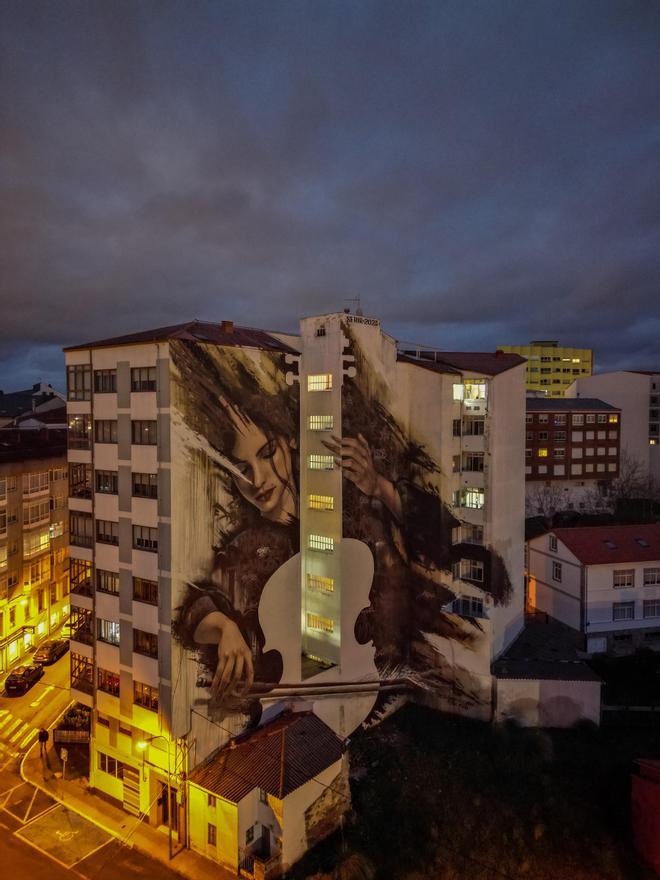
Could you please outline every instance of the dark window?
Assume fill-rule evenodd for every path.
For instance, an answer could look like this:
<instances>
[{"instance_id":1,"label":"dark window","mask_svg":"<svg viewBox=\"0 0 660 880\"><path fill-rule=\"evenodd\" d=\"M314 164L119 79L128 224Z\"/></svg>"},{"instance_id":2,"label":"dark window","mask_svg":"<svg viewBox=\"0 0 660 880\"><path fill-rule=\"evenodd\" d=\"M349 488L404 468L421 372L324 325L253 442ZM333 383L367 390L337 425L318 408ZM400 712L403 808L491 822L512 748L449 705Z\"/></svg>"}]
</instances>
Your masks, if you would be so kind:
<instances>
[{"instance_id":1,"label":"dark window","mask_svg":"<svg viewBox=\"0 0 660 880\"><path fill-rule=\"evenodd\" d=\"M149 527L133 525L133 548L154 552L158 551L158 529Z\"/></svg>"},{"instance_id":2,"label":"dark window","mask_svg":"<svg viewBox=\"0 0 660 880\"><path fill-rule=\"evenodd\" d=\"M156 367L141 367L131 369L131 391L136 392L147 392L156 391Z\"/></svg>"},{"instance_id":3,"label":"dark window","mask_svg":"<svg viewBox=\"0 0 660 880\"><path fill-rule=\"evenodd\" d=\"M95 442L98 443L117 444L117 420L95 420L94 427Z\"/></svg>"},{"instance_id":4,"label":"dark window","mask_svg":"<svg viewBox=\"0 0 660 880\"><path fill-rule=\"evenodd\" d=\"M140 682L134 681L134 703L148 709L154 711L158 711L158 689Z\"/></svg>"},{"instance_id":5,"label":"dark window","mask_svg":"<svg viewBox=\"0 0 660 880\"><path fill-rule=\"evenodd\" d=\"M478 436L484 434L485 423L483 419L466 419L463 423L463 436Z\"/></svg>"},{"instance_id":6,"label":"dark window","mask_svg":"<svg viewBox=\"0 0 660 880\"><path fill-rule=\"evenodd\" d=\"M112 494L116 495L118 492L118 473L115 471L95 470L95 486L96 492L106 494Z\"/></svg>"},{"instance_id":7,"label":"dark window","mask_svg":"<svg viewBox=\"0 0 660 880\"><path fill-rule=\"evenodd\" d=\"M87 513L71 511L69 517L69 526L70 544L83 547L92 547L93 543L93 519L91 514Z\"/></svg>"},{"instance_id":8,"label":"dark window","mask_svg":"<svg viewBox=\"0 0 660 880\"><path fill-rule=\"evenodd\" d=\"M207 836L207 843L212 846L216 846L217 833L216 826L212 824L208 823Z\"/></svg>"},{"instance_id":9,"label":"dark window","mask_svg":"<svg viewBox=\"0 0 660 880\"><path fill-rule=\"evenodd\" d=\"M89 416L85 415L78 415L69 417L68 424L68 447L71 449L90 449L91 427L91 420Z\"/></svg>"},{"instance_id":10,"label":"dark window","mask_svg":"<svg viewBox=\"0 0 660 880\"><path fill-rule=\"evenodd\" d=\"M93 661L89 658L71 651L70 658L71 680L71 687L88 694L92 694L93 690Z\"/></svg>"},{"instance_id":11,"label":"dark window","mask_svg":"<svg viewBox=\"0 0 660 880\"><path fill-rule=\"evenodd\" d=\"M137 629L133 629L133 648L134 652L156 658L158 657L158 635Z\"/></svg>"},{"instance_id":12,"label":"dark window","mask_svg":"<svg viewBox=\"0 0 660 880\"><path fill-rule=\"evenodd\" d=\"M132 479L132 495L136 497L157 498L157 474L134 473Z\"/></svg>"},{"instance_id":13,"label":"dark window","mask_svg":"<svg viewBox=\"0 0 660 880\"><path fill-rule=\"evenodd\" d=\"M79 498L91 498L92 494L91 471L91 466L87 464L71 463L69 466L69 493L70 497Z\"/></svg>"},{"instance_id":14,"label":"dark window","mask_svg":"<svg viewBox=\"0 0 660 880\"><path fill-rule=\"evenodd\" d=\"M453 436L457 437L461 437L461 419L453 419Z\"/></svg>"},{"instance_id":15,"label":"dark window","mask_svg":"<svg viewBox=\"0 0 660 880\"><path fill-rule=\"evenodd\" d=\"M158 582L137 577L133 577L133 599L139 601L150 604L158 605Z\"/></svg>"},{"instance_id":16,"label":"dark window","mask_svg":"<svg viewBox=\"0 0 660 880\"><path fill-rule=\"evenodd\" d=\"M119 595L119 574L115 572L100 569L96 569L96 589L101 592L108 593L115 595Z\"/></svg>"},{"instance_id":17,"label":"dark window","mask_svg":"<svg viewBox=\"0 0 660 880\"><path fill-rule=\"evenodd\" d=\"M118 545L119 541L118 530L118 523L116 522L103 520L96 520L96 540L100 543Z\"/></svg>"},{"instance_id":18,"label":"dark window","mask_svg":"<svg viewBox=\"0 0 660 880\"><path fill-rule=\"evenodd\" d=\"M91 610L80 608L72 605L69 623L72 635L72 639L89 645L93 644L94 637L93 628L93 614Z\"/></svg>"},{"instance_id":19,"label":"dark window","mask_svg":"<svg viewBox=\"0 0 660 880\"><path fill-rule=\"evenodd\" d=\"M104 370L94 370L94 389L95 393L116 393L116 369L106 369Z\"/></svg>"},{"instance_id":20,"label":"dark window","mask_svg":"<svg viewBox=\"0 0 660 880\"><path fill-rule=\"evenodd\" d=\"M67 398L71 401L91 400L91 367L88 365L67 366Z\"/></svg>"},{"instance_id":21,"label":"dark window","mask_svg":"<svg viewBox=\"0 0 660 880\"><path fill-rule=\"evenodd\" d=\"M110 671L99 668L97 671L97 683L98 689L117 697L119 696L120 683L120 679L119 675Z\"/></svg>"},{"instance_id":22,"label":"dark window","mask_svg":"<svg viewBox=\"0 0 660 880\"><path fill-rule=\"evenodd\" d=\"M91 562L72 558L70 561L70 589L72 593L81 595L92 596L92 567Z\"/></svg>"},{"instance_id":23,"label":"dark window","mask_svg":"<svg viewBox=\"0 0 660 880\"><path fill-rule=\"evenodd\" d=\"M157 432L156 421L132 421L132 443L136 445L156 445L157 441Z\"/></svg>"}]
</instances>

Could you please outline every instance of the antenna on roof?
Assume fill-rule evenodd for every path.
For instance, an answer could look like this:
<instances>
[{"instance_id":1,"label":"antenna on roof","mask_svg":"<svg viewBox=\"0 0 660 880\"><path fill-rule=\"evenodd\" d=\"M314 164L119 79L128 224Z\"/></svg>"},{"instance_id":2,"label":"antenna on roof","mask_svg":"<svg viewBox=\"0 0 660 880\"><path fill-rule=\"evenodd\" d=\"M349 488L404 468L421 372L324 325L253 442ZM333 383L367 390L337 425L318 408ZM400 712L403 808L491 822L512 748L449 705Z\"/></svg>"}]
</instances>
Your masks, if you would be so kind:
<instances>
[{"instance_id":1,"label":"antenna on roof","mask_svg":"<svg viewBox=\"0 0 660 880\"><path fill-rule=\"evenodd\" d=\"M356 304L355 314L359 316L363 316L363 311L361 307L361 301L360 296L357 296L353 298L346 298L344 302Z\"/></svg>"}]
</instances>

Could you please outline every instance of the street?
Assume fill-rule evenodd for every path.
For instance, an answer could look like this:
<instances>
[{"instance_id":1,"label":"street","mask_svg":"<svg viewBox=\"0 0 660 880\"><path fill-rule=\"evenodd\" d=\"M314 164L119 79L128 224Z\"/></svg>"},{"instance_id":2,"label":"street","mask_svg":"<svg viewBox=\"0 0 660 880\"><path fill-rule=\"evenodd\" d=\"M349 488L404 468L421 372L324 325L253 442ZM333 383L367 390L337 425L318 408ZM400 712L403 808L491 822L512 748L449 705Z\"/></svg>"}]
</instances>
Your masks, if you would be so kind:
<instances>
[{"instance_id":1,"label":"street","mask_svg":"<svg viewBox=\"0 0 660 880\"><path fill-rule=\"evenodd\" d=\"M68 652L53 665L44 667L44 675L25 695L8 697L4 692L0 695L0 861L4 872L37 880L65 880L73 875L91 880L98 878L122 880L133 877L176 878L180 876L164 865L125 846L92 823L59 804L48 795L22 780L20 773L20 761L33 744L35 748L40 727L49 728L70 702L69 683L69 657Z\"/></svg>"}]
</instances>

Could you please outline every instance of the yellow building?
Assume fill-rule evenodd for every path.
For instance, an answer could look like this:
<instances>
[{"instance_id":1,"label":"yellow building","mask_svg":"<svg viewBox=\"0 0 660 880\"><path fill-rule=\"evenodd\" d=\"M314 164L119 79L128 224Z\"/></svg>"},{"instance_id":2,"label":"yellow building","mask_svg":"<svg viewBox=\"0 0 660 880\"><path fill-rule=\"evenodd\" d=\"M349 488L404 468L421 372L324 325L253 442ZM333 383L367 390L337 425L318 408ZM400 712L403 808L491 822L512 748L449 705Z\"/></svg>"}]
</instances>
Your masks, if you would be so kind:
<instances>
[{"instance_id":1,"label":"yellow building","mask_svg":"<svg viewBox=\"0 0 660 880\"><path fill-rule=\"evenodd\" d=\"M527 359L526 376L527 392L536 392L549 397L563 397L567 387L579 377L591 376L593 372L593 350L560 346L556 340L539 340L523 346L507 345L498 346L498 350L509 353L516 353Z\"/></svg>"}]
</instances>

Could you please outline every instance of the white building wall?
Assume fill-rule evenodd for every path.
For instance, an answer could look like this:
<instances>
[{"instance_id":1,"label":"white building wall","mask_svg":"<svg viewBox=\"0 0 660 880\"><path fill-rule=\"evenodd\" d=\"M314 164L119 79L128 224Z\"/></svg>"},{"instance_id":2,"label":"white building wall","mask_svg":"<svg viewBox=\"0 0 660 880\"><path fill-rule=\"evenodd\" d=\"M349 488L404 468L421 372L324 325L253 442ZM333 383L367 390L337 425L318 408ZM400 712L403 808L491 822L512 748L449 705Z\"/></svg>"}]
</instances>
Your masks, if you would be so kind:
<instances>
[{"instance_id":1,"label":"white building wall","mask_svg":"<svg viewBox=\"0 0 660 880\"><path fill-rule=\"evenodd\" d=\"M530 604L538 610L544 612L577 630L581 630L581 567L578 559L558 540L556 553L550 550L550 534L539 537L529 542L528 565L528 593ZM559 563L561 567L561 581L556 580L553 576L553 563Z\"/></svg>"},{"instance_id":2,"label":"white building wall","mask_svg":"<svg viewBox=\"0 0 660 880\"><path fill-rule=\"evenodd\" d=\"M644 586L644 569L660 568L660 560L655 562L635 563L621 563L606 565L592 565L587 567L586 576L586 600L587 606L586 621L589 633L608 632L628 632L635 630L660 627L660 617L643 618L643 606L645 600L660 600L660 586ZM634 619L613 621L613 603L634 602ZM614 571L634 570L634 588L614 588Z\"/></svg>"}]
</instances>

